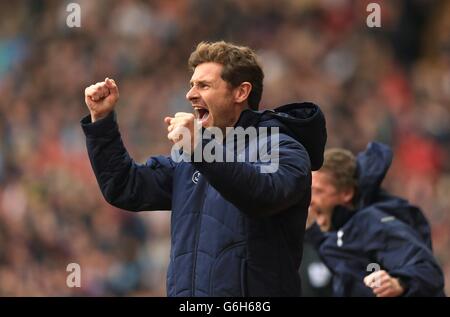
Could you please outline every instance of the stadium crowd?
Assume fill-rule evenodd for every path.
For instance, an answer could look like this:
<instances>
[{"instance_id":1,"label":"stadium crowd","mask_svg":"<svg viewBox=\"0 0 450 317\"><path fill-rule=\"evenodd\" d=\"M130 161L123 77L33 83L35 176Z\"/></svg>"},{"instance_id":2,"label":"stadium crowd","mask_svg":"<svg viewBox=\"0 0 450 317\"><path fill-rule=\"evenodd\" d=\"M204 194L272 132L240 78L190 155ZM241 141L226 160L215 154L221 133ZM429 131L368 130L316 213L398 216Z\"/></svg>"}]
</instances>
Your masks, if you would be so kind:
<instances>
[{"instance_id":1,"label":"stadium crowd","mask_svg":"<svg viewBox=\"0 0 450 317\"><path fill-rule=\"evenodd\" d=\"M170 245L170 212L143 212L138 214L122 211L108 205L102 197L89 163L79 120L88 113L83 100L85 87L106 77L114 78L120 88L119 123L126 146L136 161L143 162L147 156L170 152L163 118L179 111L191 111L185 97L189 84L188 55L199 41L222 39L255 48L260 56L266 78L261 110L296 101L313 101L321 106L327 118L328 146L344 147L355 152L361 151L370 140L378 140L393 146L394 161L384 185L394 193L405 197L422 208L432 226L434 252L446 275L446 292L450 293L450 38L450 1L381 1L381 28L369 28L366 24L368 1L293 0L271 1L247 0L210 1L206 0L102 1L77 0L81 10L81 28L69 28L66 23L68 1L24 1L0 1L0 296L140 295L165 296L165 277ZM78 263L81 268L81 288L69 288L66 284L68 263Z\"/></svg>"}]
</instances>

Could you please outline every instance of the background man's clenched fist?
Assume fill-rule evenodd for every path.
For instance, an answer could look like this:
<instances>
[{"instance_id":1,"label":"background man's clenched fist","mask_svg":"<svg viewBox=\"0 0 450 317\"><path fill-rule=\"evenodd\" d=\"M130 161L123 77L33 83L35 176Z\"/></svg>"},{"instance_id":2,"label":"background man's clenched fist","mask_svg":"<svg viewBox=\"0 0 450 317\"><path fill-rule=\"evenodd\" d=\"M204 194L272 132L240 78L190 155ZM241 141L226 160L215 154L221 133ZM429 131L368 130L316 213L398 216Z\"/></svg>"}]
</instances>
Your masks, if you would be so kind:
<instances>
[{"instance_id":1,"label":"background man's clenched fist","mask_svg":"<svg viewBox=\"0 0 450 317\"><path fill-rule=\"evenodd\" d=\"M400 296L406 291L401 285L398 278L390 276L387 272L383 270L379 270L370 274L364 278L364 283L366 286L371 288L374 293L377 297L395 297Z\"/></svg>"},{"instance_id":2,"label":"background man's clenched fist","mask_svg":"<svg viewBox=\"0 0 450 317\"><path fill-rule=\"evenodd\" d=\"M116 103L119 97L119 93L117 85L113 79L106 78L104 82L99 82L86 88L85 91L85 100L86 104L89 109L91 116L92 123L106 116L113 110Z\"/></svg>"}]
</instances>

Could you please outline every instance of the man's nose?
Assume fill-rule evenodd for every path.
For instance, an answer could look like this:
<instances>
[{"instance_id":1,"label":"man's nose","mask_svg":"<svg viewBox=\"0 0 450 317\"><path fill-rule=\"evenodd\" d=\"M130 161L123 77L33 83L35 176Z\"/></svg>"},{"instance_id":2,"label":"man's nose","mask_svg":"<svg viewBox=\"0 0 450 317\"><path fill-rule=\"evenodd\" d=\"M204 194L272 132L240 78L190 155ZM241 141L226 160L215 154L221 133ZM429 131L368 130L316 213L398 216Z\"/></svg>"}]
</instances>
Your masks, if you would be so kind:
<instances>
[{"instance_id":1,"label":"man's nose","mask_svg":"<svg viewBox=\"0 0 450 317\"><path fill-rule=\"evenodd\" d=\"M186 99L192 102L193 101L199 98L199 95L197 90L195 86L194 86L187 92L186 97Z\"/></svg>"}]
</instances>

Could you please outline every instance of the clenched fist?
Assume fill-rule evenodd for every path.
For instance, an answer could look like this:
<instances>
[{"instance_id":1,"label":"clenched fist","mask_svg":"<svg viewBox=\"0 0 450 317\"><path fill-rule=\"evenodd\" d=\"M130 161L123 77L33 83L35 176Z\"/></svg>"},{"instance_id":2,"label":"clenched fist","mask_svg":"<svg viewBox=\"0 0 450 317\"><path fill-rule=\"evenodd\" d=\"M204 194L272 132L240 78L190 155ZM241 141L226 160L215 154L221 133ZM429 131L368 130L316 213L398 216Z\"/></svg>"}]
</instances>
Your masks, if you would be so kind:
<instances>
[{"instance_id":1,"label":"clenched fist","mask_svg":"<svg viewBox=\"0 0 450 317\"><path fill-rule=\"evenodd\" d=\"M405 291L405 290L400 283L399 279L391 276L384 270L380 270L370 274L364 278L364 284L372 289L373 293L378 297L394 297L401 296Z\"/></svg>"},{"instance_id":2,"label":"clenched fist","mask_svg":"<svg viewBox=\"0 0 450 317\"><path fill-rule=\"evenodd\" d=\"M92 123L96 121L107 116L113 109L119 97L119 93L117 85L113 79L106 78L104 82L99 82L86 88L85 91L85 100L86 104L89 109L91 116Z\"/></svg>"},{"instance_id":3,"label":"clenched fist","mask_svg":"<svg viewBox=\"0 0 450 317\"><path fill-rule=\"evenodd\" d=\"M198 138L199 130L201 126L197 121L192 113L179 112L173 117L167 117L163 120L168 126L168 139L172 141L175 145L180 142L182 147L185 152L189 154L193 152L194 147L197 143Z\"/></svg>"}]
</instances>

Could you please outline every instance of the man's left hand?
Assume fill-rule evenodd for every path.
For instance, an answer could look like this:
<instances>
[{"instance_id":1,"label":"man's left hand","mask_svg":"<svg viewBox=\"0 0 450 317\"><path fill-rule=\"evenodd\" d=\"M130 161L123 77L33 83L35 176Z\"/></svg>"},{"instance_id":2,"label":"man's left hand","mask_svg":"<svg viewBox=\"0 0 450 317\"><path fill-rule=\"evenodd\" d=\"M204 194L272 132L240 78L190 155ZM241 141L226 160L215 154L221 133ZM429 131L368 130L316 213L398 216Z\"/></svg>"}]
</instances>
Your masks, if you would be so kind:
<instances>
[{"instance_id":1,"label":"man's left hand","mask_svg":"<svg viewBox=\"0 0 450 317\"><path fill-rule=\"evenodd\" d=\"M197 136L199 133L195 130L200 127L196 121L194 114L190 113L182 112L177 112L174 117L167 117L163 120L168 126L168 133L167 137L175 144L181 142L184 151L188 153L192 153L196 144Z\"/></svg>"}]
</instances>

